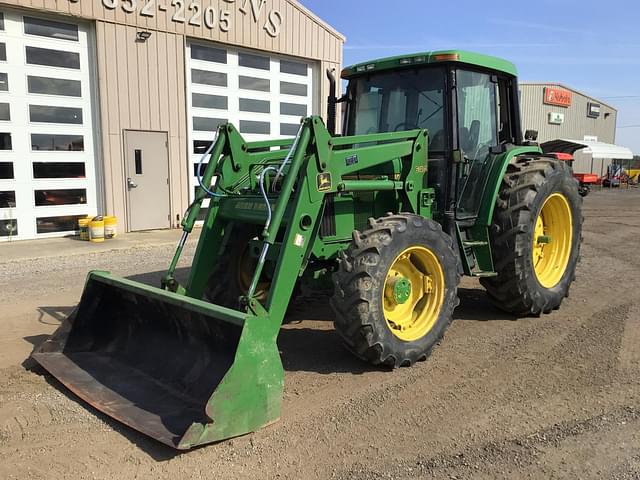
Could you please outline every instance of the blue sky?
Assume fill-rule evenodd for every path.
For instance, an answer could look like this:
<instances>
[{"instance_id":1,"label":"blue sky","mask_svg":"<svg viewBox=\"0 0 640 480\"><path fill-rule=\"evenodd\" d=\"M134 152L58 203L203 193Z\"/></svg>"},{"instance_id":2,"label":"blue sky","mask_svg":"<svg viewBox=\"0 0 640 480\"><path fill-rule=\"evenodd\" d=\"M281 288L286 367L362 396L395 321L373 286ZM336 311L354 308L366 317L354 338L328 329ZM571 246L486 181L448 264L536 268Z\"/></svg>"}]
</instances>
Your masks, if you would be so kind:
<instances>
[{"instance_id":1,"label":"blue sky","mask_svg":"<svg viewBox=\"0 0 640 480\"><path fill-rule=\"evenodd\" d=\"M589 94L617 108L619 112L616 142L633 149L636 154L640 154L640 0L583 0L481 1L459 0L449 1L407 0L300 0L303 4L347 37L344 53L346 65L379 57L418 51L456 48L476 51L505 58L518 65L520 80L559 82Z\"/></svg>"}]
</instances>

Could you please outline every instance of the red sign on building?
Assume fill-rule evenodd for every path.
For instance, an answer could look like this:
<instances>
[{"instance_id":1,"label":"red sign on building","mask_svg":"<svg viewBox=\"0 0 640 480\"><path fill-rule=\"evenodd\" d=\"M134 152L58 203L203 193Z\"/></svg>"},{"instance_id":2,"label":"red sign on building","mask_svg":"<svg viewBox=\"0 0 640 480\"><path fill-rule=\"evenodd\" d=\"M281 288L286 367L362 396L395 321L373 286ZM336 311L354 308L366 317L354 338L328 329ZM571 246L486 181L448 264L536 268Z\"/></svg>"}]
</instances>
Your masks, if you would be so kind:
<instances>
[{"instance_id":1,"label":"red sign on building","mask_svg":"<svg viewBox=\"0 0 640 480\"><path fill-rule=\"evenodd\" d=\"M568 107L571 106L572 100L572 92L563 89L552 87L544 87L544 103L546 104L564 107Z\"/></svg>"}]
</instances>

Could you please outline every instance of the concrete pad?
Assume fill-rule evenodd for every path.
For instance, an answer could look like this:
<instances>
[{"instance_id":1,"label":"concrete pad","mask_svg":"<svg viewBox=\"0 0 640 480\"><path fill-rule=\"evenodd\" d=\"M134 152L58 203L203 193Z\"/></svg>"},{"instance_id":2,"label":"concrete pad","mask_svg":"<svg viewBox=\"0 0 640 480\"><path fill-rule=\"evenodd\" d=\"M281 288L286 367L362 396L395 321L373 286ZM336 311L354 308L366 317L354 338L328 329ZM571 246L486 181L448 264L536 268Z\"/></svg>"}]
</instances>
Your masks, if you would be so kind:
<instances>
[{"instance_id":1,"label":"concrete pad","mask_svg":"<svg viewBox=\"0 0 640 480\"><path fill-rule=\"evenodd\" d=\"M119 234L117 238L98 243L94 243L87 241L81 241L78 236L19 241L0 243L0 263L10 261L65 256L84 255L88 253L96 253L122 250L142 246L173 244L177 244L182 234L182 230L173 229ZM191 239L197 238L201 232L197 228L192 234Z\"/></svg>"}]
</instances>

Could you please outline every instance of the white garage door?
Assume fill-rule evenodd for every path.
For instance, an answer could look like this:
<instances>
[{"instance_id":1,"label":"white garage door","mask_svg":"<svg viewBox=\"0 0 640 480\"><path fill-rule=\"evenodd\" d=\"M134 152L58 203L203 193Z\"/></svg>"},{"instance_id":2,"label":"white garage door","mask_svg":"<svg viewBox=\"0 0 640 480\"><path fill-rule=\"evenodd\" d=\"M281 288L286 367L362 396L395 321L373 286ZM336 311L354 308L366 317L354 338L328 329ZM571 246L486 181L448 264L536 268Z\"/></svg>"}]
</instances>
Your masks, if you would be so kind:
<instances>
[{"instance_id":1,"label":"white garage door","mask_svg":"<svg viewBox=\"0 0 640 480\"><path fill-rule=\"evenodd\" d=\"M64 20L42 18L36 15L2 11L0 19L0 239L21 239L62 235L76 229L77 218L96 211L96 189L87 28Z\"/></svg>"},{"instance_id":2,"label":"white garage door","mask_svg":"<svg viewBox=\"0 0 640 480\"><path fill-rule=\"evenodd\" d=\"M301 117L313 114L313 68L311 64L295 59L251 51L230 49L216 45L196 43L187 45L187 79L189 103L189 145L191 157L192 196L197 182L195 175L198 162L212 140L216 128L221 123L232 122L245 138L250 141L274 139L295 136L299 128Z\"/></svg>"}]
</instances>

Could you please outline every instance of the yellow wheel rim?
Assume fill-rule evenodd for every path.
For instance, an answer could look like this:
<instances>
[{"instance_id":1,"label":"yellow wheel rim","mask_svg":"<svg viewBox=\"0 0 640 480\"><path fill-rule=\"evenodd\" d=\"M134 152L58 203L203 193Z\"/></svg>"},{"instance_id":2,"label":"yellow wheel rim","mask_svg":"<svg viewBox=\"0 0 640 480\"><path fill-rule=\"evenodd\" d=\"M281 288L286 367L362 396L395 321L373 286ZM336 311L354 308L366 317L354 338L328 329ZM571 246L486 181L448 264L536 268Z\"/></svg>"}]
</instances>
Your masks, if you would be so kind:
<instances>
[{"instance_id":1,"label":"yellow wheel rim","mask_svg":"<svg viewBox=\"0 0 640 480\"><path fill-rule=\"evenodd\" d=\"M536 220L533 238L533 263L535 274L539 283L546 288L551 288L557 285L562 278L568 265L571 252L573 231L572 224L572 213L567 199L562 194L556 193L547 198Z\"/></svg>"},{"instance_id":2,"label":"yellow wheel rim","mask_svg":"<svg viewBox=\"0 0 640 480\"><path fill-rule=\"evenodd\" d=\"M445 291L445 281L443 268L434 253L426 247L414 246L403 251L393 262L387 274L382 294L383 309L387 326L396 337L404 341L413 341L423 337L432 329L438 318L444 301Z\"/></svg>"}]
</instances>

